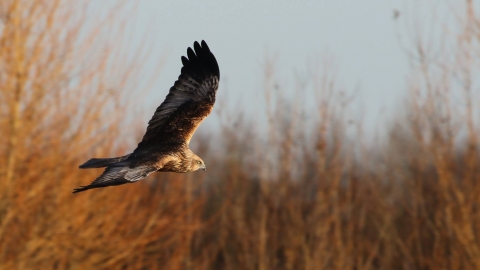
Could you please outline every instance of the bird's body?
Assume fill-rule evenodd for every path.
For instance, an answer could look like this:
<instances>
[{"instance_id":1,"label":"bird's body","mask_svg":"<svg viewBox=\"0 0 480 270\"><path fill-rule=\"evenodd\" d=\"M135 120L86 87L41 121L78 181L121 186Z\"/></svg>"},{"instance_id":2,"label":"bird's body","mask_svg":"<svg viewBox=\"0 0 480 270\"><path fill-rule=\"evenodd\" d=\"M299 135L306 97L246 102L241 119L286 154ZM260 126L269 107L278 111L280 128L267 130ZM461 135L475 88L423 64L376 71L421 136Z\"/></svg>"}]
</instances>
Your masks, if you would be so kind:
<instances>
[{"instance_id":1,"label":"bird's body","mask_svg":"<svg viewBox=\"0 0 480 270\"><path fill-rule=\"evenodd\" d=\"M132 153L121 157L109 158L94 158L81 165L80 168L95 168L106 167L105 172L89 185L75 189L74 193L90 189L136 182L157 171L162 172L173 172L184 173L206 168L204 161L191 151L188 145L194 133L203 120L209 115L213 108L220 77L219 68L215 58L204 41L200 44L194 43L195 52L189 47L187 51L188 58L182 57L183 68L180 75L164 101L158 108L150 121L146 132L142 140Z\"/></svg>"}]
</instances>

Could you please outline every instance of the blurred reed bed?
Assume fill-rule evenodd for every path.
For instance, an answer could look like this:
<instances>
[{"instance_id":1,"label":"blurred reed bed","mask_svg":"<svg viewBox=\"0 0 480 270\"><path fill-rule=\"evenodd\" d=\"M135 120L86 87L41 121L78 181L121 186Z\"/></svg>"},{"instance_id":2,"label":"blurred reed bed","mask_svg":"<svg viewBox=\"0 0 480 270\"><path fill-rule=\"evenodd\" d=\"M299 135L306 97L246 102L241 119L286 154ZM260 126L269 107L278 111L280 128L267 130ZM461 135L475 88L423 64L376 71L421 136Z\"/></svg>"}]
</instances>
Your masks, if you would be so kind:
<instances>
[{"instance_id":1,"label":"blurred reed bed","mask_svg":"<svg viewBox=\"0 0 480 270\"><path fill-rule=\"evenodd\" d=\"M265 125L259 120L252 121L221 106L215 107L222 119L220 131L209 134L197 134L192 144L209 166L208 173L158 174L143 182L71 195L72 189L93 179L100 170L78 170L77 166L91 156L122 155L135 147L135 135L143 132L144 126L134 121L131 94L149 90L139 69L147 55L141 47L135 57L124 56L116 47L124 38L122 10L127 4L112 4L113 11L86 25L84 18L93 8L88 2L11 0L0 3L0 165L0 269L394 269L480 269L480 181L478 82L480 22L473 12L473 1L465 1L466 12L451 40L451 46L436 58L422 36L417 36L410 52L411 68L405 105L383 129L389 130L385 140L371 140L351 106L351 98L343 91L329 60L313 65L308 76L289 87L280 84L275 72L275 59L266 59L264 71ZM316 110L309 109L306 99L314 101Z\"/></svg>"}]
</instances>

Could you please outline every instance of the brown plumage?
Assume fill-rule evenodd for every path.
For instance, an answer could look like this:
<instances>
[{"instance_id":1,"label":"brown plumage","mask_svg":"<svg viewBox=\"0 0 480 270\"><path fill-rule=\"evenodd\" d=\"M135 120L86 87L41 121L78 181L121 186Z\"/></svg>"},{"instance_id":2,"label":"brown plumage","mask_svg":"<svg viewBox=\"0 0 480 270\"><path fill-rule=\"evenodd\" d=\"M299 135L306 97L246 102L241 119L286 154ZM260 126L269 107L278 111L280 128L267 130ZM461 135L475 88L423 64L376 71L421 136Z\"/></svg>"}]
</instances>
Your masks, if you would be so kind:
<instances>
[{"instance_id":1,"label":"brown plumage","mask_svg":"<svg viewBox=\"0 0 480 270\"><path fill-rule=\"evenodd\" d=\"M197 42L194 43L194 50L188 47L187 52L188 60L185 56L181 58L183 65L179 78L171 88L165 100L157 109L149 123L143 139L132 153L121 157L109 158L94 158L81 165L80 168L95 168L106 167L105 172L89 185L75 189L74 193L96 188L132 183L142 179L155 171L184 173L206 168L204 161L191 151L188 146L195 131L201 123L212 111L219 82L220 74L217 62L206 43L202 40L201 45Z\"/></svg>"}]
</instances>

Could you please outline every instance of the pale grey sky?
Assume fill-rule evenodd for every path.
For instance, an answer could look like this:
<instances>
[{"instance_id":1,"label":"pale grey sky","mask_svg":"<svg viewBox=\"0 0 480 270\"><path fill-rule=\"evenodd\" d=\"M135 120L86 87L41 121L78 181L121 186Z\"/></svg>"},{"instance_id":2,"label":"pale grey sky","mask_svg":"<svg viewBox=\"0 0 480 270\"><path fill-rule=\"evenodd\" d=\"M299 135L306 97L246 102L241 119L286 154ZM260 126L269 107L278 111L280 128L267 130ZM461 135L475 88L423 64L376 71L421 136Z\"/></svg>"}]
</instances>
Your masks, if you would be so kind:
<instances>
[{"instance_id":1,"label":"pale grey sky","mask_svg":"<svg viewBox=\"0 0 480 270\"><path fill-rule=\"evenodd\" d=\"M356 104L363 108L367 122L371 128L384 115L395 108L406 92L405 78L409 70L407 57L400 44L398 29L403 27L403 12L398 19L394 21L394 10L416 10L416 5L420 5L418 0L380 0L360 1L356 0L290 1L279 0L273 1L224 1L218 0L196 1L168 1L144 0L139 2L135 25L142 34L148 29L149 38L153 43L154 55L166 56L166 62L156 84L155 90L150 93L147 103L146 123L154 110L163 100L179 74L181 66L180 56L185 55L188 46L192 46L194 41L206 40L219 62L221 73L221 83L218 99L223 100L230 106L254 116L251 112L259 112L258 107L263 106L261 93L263 74L262 66L266 55L278 55L278 77L293 89L295 71L299 73L305 72L308 63L319 60L327 54L333 58L338 70L339 80L347 92L356 93ZM216 124L217 115L209 118L200 130Z\"/></svg>"}]
</instances>

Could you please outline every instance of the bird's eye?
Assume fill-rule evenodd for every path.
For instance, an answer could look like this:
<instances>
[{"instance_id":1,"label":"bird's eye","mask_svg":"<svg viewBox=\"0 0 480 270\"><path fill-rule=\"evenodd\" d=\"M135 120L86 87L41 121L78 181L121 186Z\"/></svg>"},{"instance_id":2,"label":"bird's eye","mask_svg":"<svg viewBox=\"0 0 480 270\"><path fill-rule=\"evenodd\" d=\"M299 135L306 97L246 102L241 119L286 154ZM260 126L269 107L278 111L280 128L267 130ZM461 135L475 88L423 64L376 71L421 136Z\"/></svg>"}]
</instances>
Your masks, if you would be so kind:
<instances>
[{"instance_id":1,"label":"bird's eye","mask_svg":"<svg viewBox=\"0 0 480 270\"><path fill-rule=\"evenodd\" d=\"M201 161L197 161L197 164L200 165L203 163Z\"/></svg>"}]
</instances>

